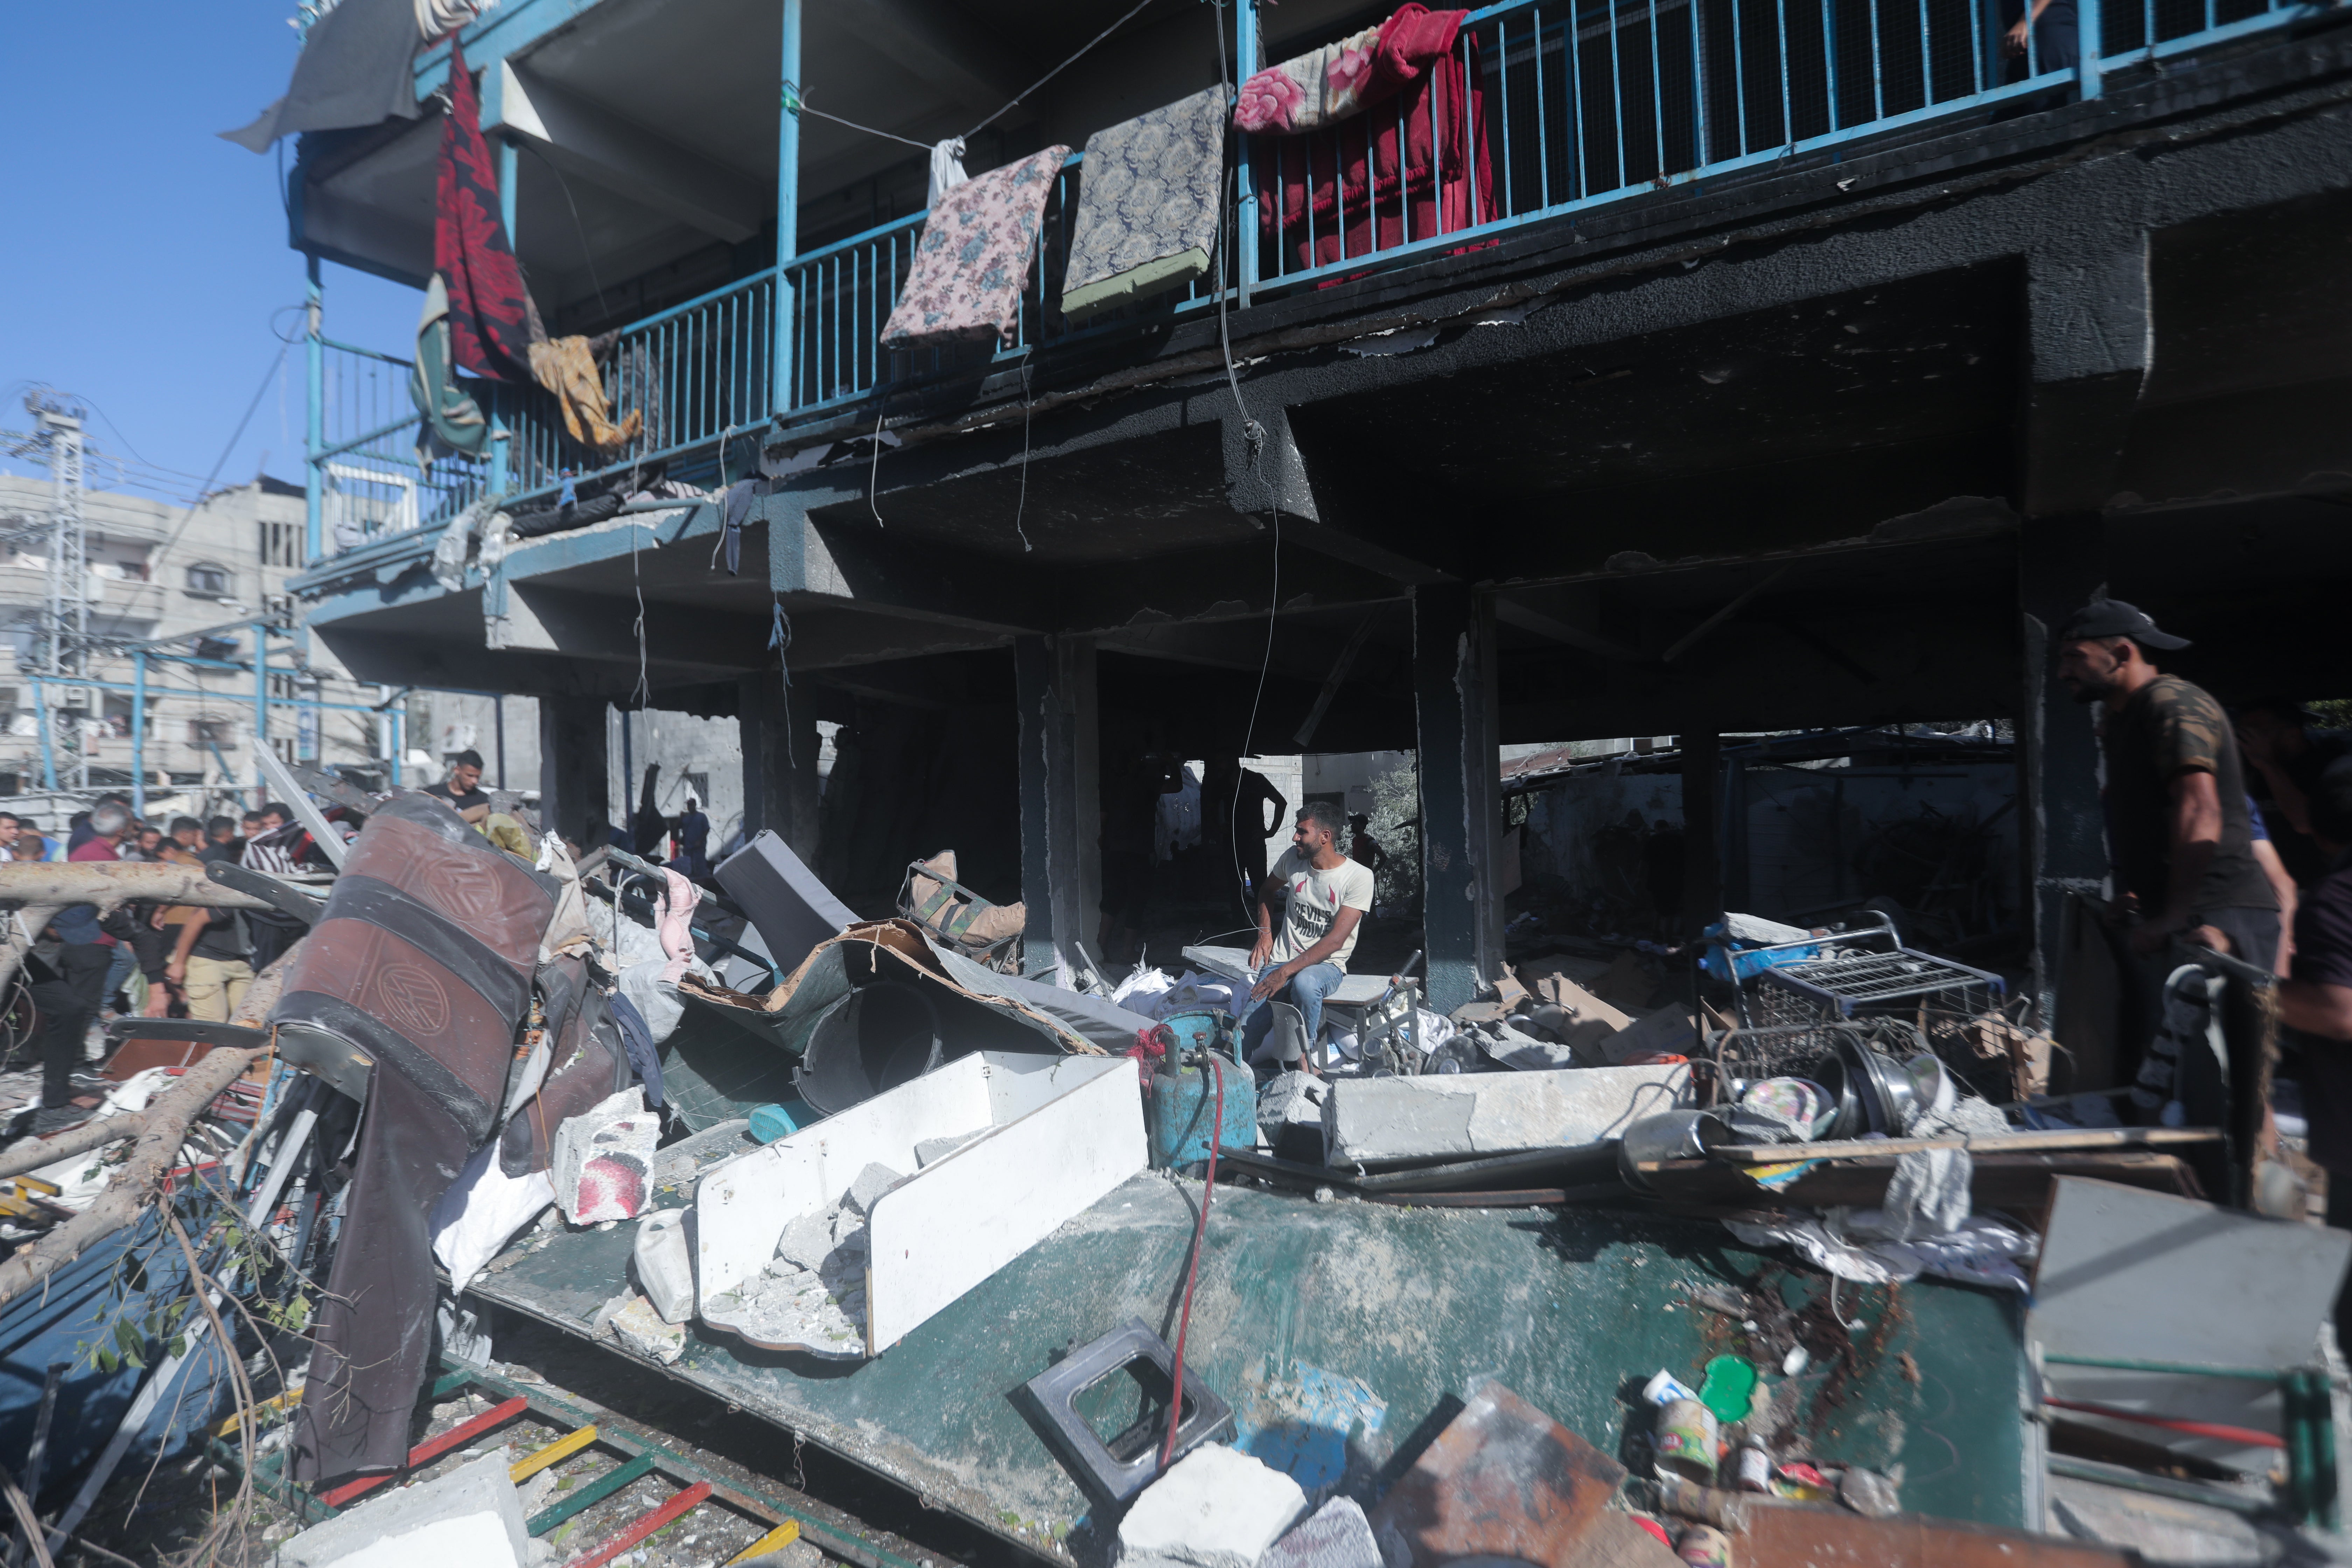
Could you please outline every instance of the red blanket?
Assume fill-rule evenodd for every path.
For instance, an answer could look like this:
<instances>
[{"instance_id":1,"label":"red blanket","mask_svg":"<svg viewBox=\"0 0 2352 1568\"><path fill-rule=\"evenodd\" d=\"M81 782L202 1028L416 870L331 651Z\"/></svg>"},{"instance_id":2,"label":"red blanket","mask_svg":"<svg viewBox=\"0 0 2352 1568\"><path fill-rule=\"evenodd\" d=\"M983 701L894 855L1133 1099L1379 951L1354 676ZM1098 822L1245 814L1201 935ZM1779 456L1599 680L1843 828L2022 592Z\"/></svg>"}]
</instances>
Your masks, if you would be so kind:
<instances>
[{"instance_id":1,"label":"red blanket","mask_svg":"<svg viewBox=\"0 0 2352 1568\"><path fill-rule=\"evenodd\" d=\"M1286 246L1297 268L1315 267L1467 228L1496 217L1475 35L1457 37L1465 11L1430 12L1414 3L1402 7L1381 28L1366 98L1390 100L1328 131L1272 140L1276 158L1260 161L1259 214L1262 230Z\"/></svg>"},{"instance_id":2,"label":"red blanket","mask_svg":"<svg viewBox=\"0 0 2352 1568\"><path fill-rule=\"evenodd\" d=\"M503 225L496 171L480 126L478 95L454 32L450 38L450 106L443 126L436 174L434 268L444 278L449 307L448 321L453 361L478 375L528 383L533 380L530 361L529 307L522 280Z\"/></svg>"}]
</instances>

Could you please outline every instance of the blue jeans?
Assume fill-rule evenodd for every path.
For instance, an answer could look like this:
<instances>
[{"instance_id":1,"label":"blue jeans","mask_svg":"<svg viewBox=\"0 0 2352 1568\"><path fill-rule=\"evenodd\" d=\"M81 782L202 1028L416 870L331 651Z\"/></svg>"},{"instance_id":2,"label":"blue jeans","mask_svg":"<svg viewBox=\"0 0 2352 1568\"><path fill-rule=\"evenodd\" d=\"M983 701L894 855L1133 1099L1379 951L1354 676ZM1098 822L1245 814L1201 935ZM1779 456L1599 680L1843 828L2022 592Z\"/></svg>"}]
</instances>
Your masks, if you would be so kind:
<instances>
[{"instance_id":1,"label":"blue jeans","mask_svg":"<svg viewBox=\"0 0 2352 1568\"><path fill-rule=\"evenodd\" d=\"M1345 979L1344 972L1336 964L1322 962L1296 973L1287 984L1267 1000L1286 1001L1299 1009L1310 1051L1319 1034L1323 1002ZM1273 1022L1273 1014L1259 999L1245 999L1235 1021L1241 1045L1241 1059L1246 1064L1263 1045ZM1253 983L1280 966L1271 962L1252 973Z\"/></svg>"}]
</instances>

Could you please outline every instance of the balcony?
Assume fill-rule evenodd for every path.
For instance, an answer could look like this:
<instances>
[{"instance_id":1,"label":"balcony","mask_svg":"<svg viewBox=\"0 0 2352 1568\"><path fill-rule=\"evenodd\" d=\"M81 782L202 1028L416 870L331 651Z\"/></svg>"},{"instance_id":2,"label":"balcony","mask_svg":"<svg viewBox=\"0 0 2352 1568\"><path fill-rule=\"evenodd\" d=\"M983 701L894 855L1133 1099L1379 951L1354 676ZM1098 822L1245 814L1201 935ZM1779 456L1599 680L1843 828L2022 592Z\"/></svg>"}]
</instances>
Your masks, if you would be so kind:
<instances>
[{"instance_id":1,"label":"balcony","mask_svg":"<svg viewBox=\"0 0 2352 1568\"><path fill-rule=\"evenodd\" d=\"M2321 8L2267 0L2080 0L2075 29L2034 28L2021 55L2006 49L2001 0L1513 0L1470 13L1450 62L1473 85L1458 127L1436 123L1438 96L1411 94L1315 136L1235 136L1234 193L1215 274L1181 293L1073 325L1056 308L1084 157L1071 156L1047 205L1015 343L990 354L887 354L877 342L926 223L923 212L887 221L741 276L627 323L604 364L604 391L615 417L642 416L641 436L615 457L569 441L551 399L536 387L476 383L474 391L504 436L486 460L417 464L404 357L323 338L314 367L320 423L310 458L322 498L320 554L338 554L436 526L489 489L517 500L546 495L567 467L588 479L657 463L698 482L751 470L751 437L786 448L848 436L946 387L978 387L992 373L1149 356L1172 331L1226 313L1235 339L1276 310L1286 323L1315 314L1322 290L1384 275L1474 268L1485 253L1562 239L1612 208L1663 203L1958 131L1991 127L2156 78L2202 52L2321 16ZM1390 137L1457 149L1462 168L1441 193L1409 174L1358 192L1328 173L1358 164ZM530 68L494 58L485 72L486 119L512 121ZM1338 29L1260 45L1255 9L1239 8L1236 58L1296 55ZM485 41L529 50L526 4L480 24ZM1331 205L1299 200L1302 182L1336 188ZM320 207L348 227L348 197L320 195ZM420 89L442 61L420 56Z\"/></svg>"}]
</instances>

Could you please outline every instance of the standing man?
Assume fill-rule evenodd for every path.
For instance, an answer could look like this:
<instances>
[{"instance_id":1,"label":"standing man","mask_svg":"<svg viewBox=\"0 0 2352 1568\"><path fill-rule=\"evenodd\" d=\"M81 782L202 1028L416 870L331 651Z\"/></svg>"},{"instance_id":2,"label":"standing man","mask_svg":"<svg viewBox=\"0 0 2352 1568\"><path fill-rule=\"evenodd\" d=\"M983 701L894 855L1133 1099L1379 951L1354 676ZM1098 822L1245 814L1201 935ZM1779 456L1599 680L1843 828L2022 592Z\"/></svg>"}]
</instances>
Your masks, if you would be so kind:
<instances>
[{"instance_id":1,"label":"standing man","mask_svg":"<svg viewBox=\"0 0 2352 1568\"><path fill-rule=\"evenodd\" d=\"M1257 908L1258 931L1248 963L1255 983L1236 1023L1241 1031L1244 1063L1255 1055L1271 1026L1273 1017L1263 1003L1278 998L1298 1007L1310 1049L1320 1031L1322 1001L1340 984L1364 914L1372 905L1375 883L1372 871L1342 855L1337 843L1347 824L1339 807L1327 801L1314 801L1298 811L1292 845L1268 871ZM1284 910L1277 933L1270 899L1276 888L1282 889Z\"/></svg>"},{"instance_id":2,"label":"standing man","mask_svg":"<svg viewBox=\"0 0 2352 1568\"><path fill-rule=\"evenodd\" d=\"M686 810L676 825L675 837L679 854L672 865L691 879L709 877L711 870L709 857L709 819L701 811L696 798L689 796L686 803Z\"/></svg>"},{"instance_id":3,"label":"standing man","mask_svg":"<svg viewBox=\"0 0 2352 1568\"><path fill-rule=\"evenodd\" d=\"M2298 883L2312 883L2326 874L2326 858L2317 847L2309 821L2307 799L2327 767L2352 749L2344 734L2313 729L2314 718L2299 702L2265 697L2240 705L2236 710L2237 736L2243 758L2252 765L2259 789L2268 805L2267 824L2277 851Z\"/></svg>"},{"instance_id":4,"label":"standing man","mask_svg":"<svg viewBox=\"0 0 2352 1568\"><path fill-rule=\"evenodd\" d=\"M194 818L184 816L172 818L169 829L169 837L174 845L192 855L199 855L205 845L204 826Z\"/></svg>"},{"instance_id":5,"label":"standing man","mask_svg":"<svg viewBox=\"0 0 2352 1568\"><path fill-rule=\"evenodd\" d=\"M2305 893L2297 910L2290 975L2277 986L2279 1021L2302 1037L2300 1079L2309 1127L2309 1155L2329 1173L2326 1223L2331 1227L2352 1230L2352 759L2336 761L2310 781L2304 792L2309 834L2327 857L2327 870ZM2337 1299L2336 1321L2343 1324L2350 1289Z\"/></svg>"},{"instance_id":6,"label":"standing man","mask_svg":"<svg viewBox=\"0 0 2352 1568\"><path fill-rule=\"evenodd\" d=\"M2221 706L2207 691L2155 668L2147 651L2182 649L2188 640L2162 632L2148 616L2128 604L2104 598L2091 601L2059 630L2057 679L2079 701L2102 705L2101 742L2105 763L2105 801L2116 887L2127 903L2129 949L2142 961L2161 961L2174 941L2208 925L2226 936L2231 952L2265 971L2273 967L2281 931L2278 901L2254 854L2243 771L2231 726Z\"/></svg>"},{"instance_id":7,"label":"standing man","mask_svg":"<svg viewBox=\"0 0 2352 1568\"><path fill-rule=\"evenodd\" d=\"M75 903L60 909L49 924L63 943L50 967L52 978L37 982L31 989L34 1004L45 1019L41 1046L44 1072L41 1104L33 1129L45 1136L83 1121L89 1112L73 1105L73 1073L85 1065L88 1032L106 998L110 972L116 956L114 940L102 931L95 907ZM129 831L131 818L126 807L109 802L96 806L89 815L90 834L70 857L77 863L116 860L115 846Z\"/></svg>"},{"instance_id":8,"label":"standing man","mask_svg":"<svg viewBox=\"0 0 2352 1568\"><path fill-rule=\"evenodd\" d=\"M478 788L483 770L483 762L478 752L465 749L450 757L447 775L442 783L425 787L422 793L443 798L467 823L478 826L489 815L490 804L488 795Z\"/></svg>"},{"instance_id":9,"label":"standing man","mask_svg":"<svg viewBox=\"0 0 2352 1568\"><path fill-rule=\"evenodd\" d=\"M296 874L310 839L307 830L294 822L291 808L280 802L267 802L260 809L257 831L248 840L239 862L247 868L281 878ZM245 961L257 974L307 933L308 927L293 918L272 910L253 910L245 913L249 949Z\"/></svg>"},{"instance_id":10,"label":"standing man","mask_svg":"<svg viewBox=\"0 0 2352 1568\"><path fill-rule=\"evenodd\" d=\"M198 853L207 861L218 858L238 859L243 848L243 842L237 836L236 820L224 815L211 817L205 826L205 842Z\"/></svg>"}]
</instances>

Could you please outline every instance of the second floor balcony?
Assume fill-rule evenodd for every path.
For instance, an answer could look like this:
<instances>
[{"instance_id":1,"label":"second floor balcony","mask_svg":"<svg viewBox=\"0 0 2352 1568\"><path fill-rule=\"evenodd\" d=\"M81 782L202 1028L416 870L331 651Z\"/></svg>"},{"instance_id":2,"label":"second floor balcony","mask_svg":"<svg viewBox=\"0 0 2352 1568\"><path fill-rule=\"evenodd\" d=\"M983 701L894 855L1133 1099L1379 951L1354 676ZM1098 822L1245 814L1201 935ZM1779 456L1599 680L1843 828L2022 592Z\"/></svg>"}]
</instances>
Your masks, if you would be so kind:
<instances>
[{"instance_id":1,"label":"second floor balcony","mask_svg":"<svg viewBox=\"0 0 2352 1568\"><path fill-rule=\"evenodd\" d=\"M1062 310L1072 230L1090 172L1073 151L1051 183L1017 321L1003 347L898 353L880 342L925 230L921 144L1092 36L1092 21L1029 25L1017 49L960 47L989 31L976 6L802 8L771 0L675 12L625 1L509 0L460 35L501 170L505 218L549 331L592 334L611 416L635 431L620 447L587 447L569 435L554 398L528 383L467 383L500 434L483 458L417 462L408 353L337 342L330 309L313 356L314 558L428 527L486 492L529 505L560 482L664 467L703 486L757 471L760 452L816 451L921 410L967 410L1048 378L1086 381L1168 358L1172 346L1286 332L1509 264L1513 258L1661 222L1680 205L1768 200L1789 174L1915 146L1922 174L2013 159L2056 110L2072 110L2076 139L2115 118L2161 114L2164 82L2189 68L2334 20L2327 8L2263 0L2055 0L2030 21L2003 0L1513 0L1468 12L1416 85L1321 131L1226 134L1213 264L1180 289L1076 320ZM1062 84L969 139L975 168L1067 144L1168 100L1295 59L1381 23L1382 13L1247 5L1146 17L1076 63ZM429 268L435 116L307 137L293 184L297 245L418 284ZM415 88L427 100L447 76L446 43L416 57ZM779 257L777 209L794 218Z\"/></svg>"}]
</instances>

